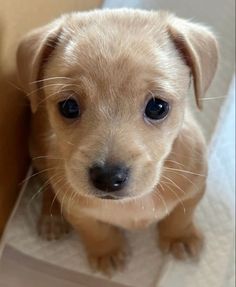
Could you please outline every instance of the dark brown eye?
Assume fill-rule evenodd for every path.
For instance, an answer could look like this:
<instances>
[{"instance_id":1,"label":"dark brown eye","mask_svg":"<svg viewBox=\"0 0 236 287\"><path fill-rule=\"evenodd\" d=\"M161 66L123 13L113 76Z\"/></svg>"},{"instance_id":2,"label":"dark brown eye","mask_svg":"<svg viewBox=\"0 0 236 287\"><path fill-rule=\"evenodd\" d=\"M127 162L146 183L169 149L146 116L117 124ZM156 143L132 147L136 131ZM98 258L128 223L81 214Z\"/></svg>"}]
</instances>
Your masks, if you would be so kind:
<instances>
[{"instance_id":1,"label":"dark brown eye","mask_svg":"<svg viewBox=\"0 0 236 287\"><path fill-rule=\"evenodd\" d=\"M76 100L71 98L60 102L58 104L59 111L62 116L69 119L74 119L79 117L80 115L80 110L79 105Z\"/></svg>"},{"instance_id":2,"label":"dark brown eye","mask_svg":"<svg viewBox=\"0 0 236 287\"><path fill-rule=\"evenodd\" d=\"M153 98L149 100L145 109L145 116L150 119L153 120L157 121L162 119L166 117L169 111L169 104L165 101L158 98Z\"/></svg>"}]
</instances>

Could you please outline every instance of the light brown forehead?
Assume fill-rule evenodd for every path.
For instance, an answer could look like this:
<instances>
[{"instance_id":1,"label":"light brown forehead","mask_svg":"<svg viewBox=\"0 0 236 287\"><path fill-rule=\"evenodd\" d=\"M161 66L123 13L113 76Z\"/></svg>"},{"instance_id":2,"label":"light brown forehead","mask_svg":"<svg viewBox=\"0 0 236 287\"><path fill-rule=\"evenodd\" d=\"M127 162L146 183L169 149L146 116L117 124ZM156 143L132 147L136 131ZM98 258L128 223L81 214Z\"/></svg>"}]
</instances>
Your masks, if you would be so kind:
<instances>
[{"instance_id":1,"label":"light brown forehead","mask_svg":"<svg viewBox=\"0 0 236 287\"><path fill-rule=\"evenodd\" d=\"M176 89L177 78L179 74L183 74L183 62L180 60L172 42L168 39L167 32L164 27L155 30L152 22L151 24L147 21L141 25L141 21L133 22L129 19L123 22L119 19L115 19L111 18L112 21L102 21L85 24L82 28L74 23L72 28L70 23L66 25L63 32L65 41L62 42L58 50L59 57L54 57L52 67L63 76L67 75L71 78L91 96L99 90L103 96L112 90L118 93L134 92L136 91L140 93L149 90L158 90L168 86L169 93L176 93L178 89Z\"/></svg>"},{"instance_id":2,"label":"light brown forehead","mask_svg":"<svg viewBox=\"0 0 236 287\"><path fill-rule=\"evenodd\" d=\"M131 76L138 78L138 77L149 78L155 77L161 75L161 71L157 69L156 62L158 58L157 51L153 46L154 42L149 39L142 40L133 36L129 39L128 35L122 36L118 31L116 35L102 35L98 33L95 35L89 35L89 31L82 39L76 37L69 42L65 49L65 60L72 69L77 69L80 73L89 77L93 80L100 81L105 81L112 76L116 77L118 81L130 80ZM71 62L71 58L74 58L73 62Z\"/></svg>"}]
</instances>

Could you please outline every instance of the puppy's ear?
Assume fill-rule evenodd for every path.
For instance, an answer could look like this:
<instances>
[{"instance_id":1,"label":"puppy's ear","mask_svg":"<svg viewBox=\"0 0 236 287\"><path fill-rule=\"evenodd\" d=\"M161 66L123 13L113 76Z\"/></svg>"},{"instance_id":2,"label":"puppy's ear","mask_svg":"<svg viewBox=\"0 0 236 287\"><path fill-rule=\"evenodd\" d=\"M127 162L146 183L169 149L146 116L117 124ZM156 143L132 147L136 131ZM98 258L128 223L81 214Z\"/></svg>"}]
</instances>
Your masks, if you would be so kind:
<instances>
[{"instance_id":1,"label":"puppy's ear","mask_svg":"<svg viewBox=\"0 0 236 287\"><path fill-rule=\"evenodd\" d=\"M201 25L191 23L186 20L183 20L173 16L169 17L169 32L174 43L176 47L188 66L190 67L193 78L195 95L196 103L199 109L203 108L201 99L205 94L211 83L215 74L217 68L218 58L218 47L217 42L212 32L211 32L205 27Z\"/></svg>"},{"instance_id":2,"label":"puppy's ear","mask_svg":"<svg viewBox=\"0 0 236 287\"><path fill-rule=\"evenodd\" d=\"M48 61L50 57L55 49L58 43L62 24L62 19L59 19L46 26L35 30L30 33L24 37L19 46L17 52L17 67L18 77L20 84L24 90L28 94L31 104L32 112L36 112L38 106L39 100L39 95L37 95L37 89L39 89L42 83L38 82L43 76L43 70L44 66Z\"/></svg>"}]
</instances>

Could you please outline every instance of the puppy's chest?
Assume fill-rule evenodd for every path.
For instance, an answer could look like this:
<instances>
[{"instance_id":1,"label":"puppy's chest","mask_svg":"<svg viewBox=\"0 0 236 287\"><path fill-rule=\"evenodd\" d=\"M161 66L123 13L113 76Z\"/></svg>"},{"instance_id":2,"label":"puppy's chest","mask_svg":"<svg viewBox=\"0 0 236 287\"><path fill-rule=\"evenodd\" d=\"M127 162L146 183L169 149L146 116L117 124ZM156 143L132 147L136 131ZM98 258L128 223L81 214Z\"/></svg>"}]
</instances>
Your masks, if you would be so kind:
<instances>
[{"instance_id":1,"label":"puppy's chest","mask_svg":"<svg viewBox=\"0 0 236 287\"><path fill-rule=\"evenodd\" d=\"M91 215L95 218L101 221L114 225L127 229L139 229L147 227L151 224L158 220L158 216L156 215L155 211L151 212L149 212L145 210L138 210L140 211L130 209L124 210L124 208L120 209L122 210L106 210L108 211L102 213L98 211L92 212L91 211Z\"/></svg>"}]
</instances>

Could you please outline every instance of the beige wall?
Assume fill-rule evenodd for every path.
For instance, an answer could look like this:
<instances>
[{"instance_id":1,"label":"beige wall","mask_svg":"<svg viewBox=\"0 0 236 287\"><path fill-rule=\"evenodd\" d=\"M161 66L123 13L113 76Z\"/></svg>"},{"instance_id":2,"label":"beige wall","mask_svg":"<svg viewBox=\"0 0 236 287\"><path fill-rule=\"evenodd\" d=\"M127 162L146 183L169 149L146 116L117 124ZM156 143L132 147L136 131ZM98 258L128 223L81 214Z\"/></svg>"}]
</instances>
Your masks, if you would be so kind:
<instances>
[{"instance_id":1,"label":"beige wall","mask_svg":"<svg viewBox=\"0 0 236 287\"><path fill-rule=\"evenodd\" d=\"M28 164L27 146L28 130L28 107L24 97L19 90L15 88L15 77L14 73L15 67L15 53L21 37L28 31L35 27L45 24L52 19L66 12L78 10L86 10L96 8L101 4L102 0L6 0L0 0L0 234L17 196L20 184L26 172Z\"/></svg>"},{"instance_id":2,"label":"beige wall","mask_svg":"<svg viewBox=\"0 0 236 287\"><path fill-rule=\"evenodd\" d=\"M32 28L42 25L48 22L54 18L64 13L79 10L88 10L97 7L101 4L102 0L39 0L41 1L33 0L0 0L0 34L1 50L2 61L4 61L3 65L12 66L14 62L15 57L14 57L16 48L19 38Z\"/></svg>"}]
</instances>

